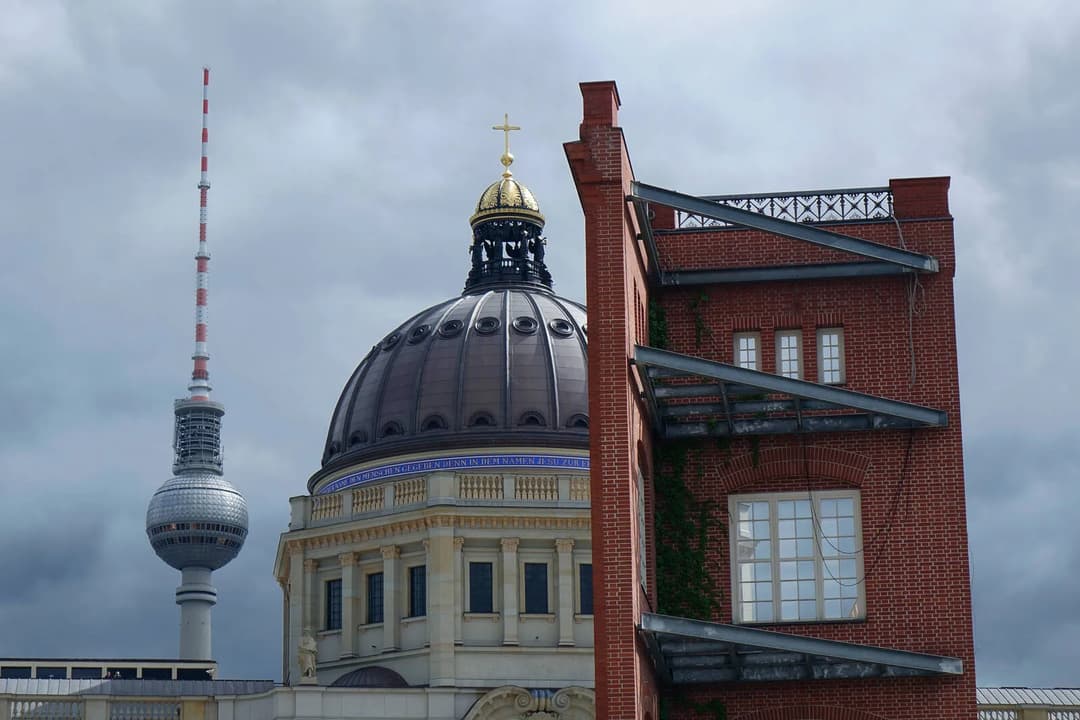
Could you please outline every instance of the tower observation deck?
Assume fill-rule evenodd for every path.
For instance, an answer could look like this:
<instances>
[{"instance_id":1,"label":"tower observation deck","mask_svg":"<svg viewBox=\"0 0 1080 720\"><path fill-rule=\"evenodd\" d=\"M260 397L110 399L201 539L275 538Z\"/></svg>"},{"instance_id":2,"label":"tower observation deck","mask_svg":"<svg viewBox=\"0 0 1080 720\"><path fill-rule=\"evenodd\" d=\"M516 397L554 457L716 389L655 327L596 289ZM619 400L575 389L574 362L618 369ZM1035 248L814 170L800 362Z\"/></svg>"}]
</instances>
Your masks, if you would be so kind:
<instances>
[{"instance_id":1,"label":"tower observation deck","mask_svg":"<svg viewBox=\"0 0 1080 720\"><path fill-rule=\"evenodd\" d=\"M207 249L206 218L208 189L207 130L209 69L203 68L203 111L199 241L197 255L196 321L194 363L188 398L175 400L173 477L165 482L154 494L147 509L146 532L152 548L165 562L182 573L181 585L176 589L176 601L181 609L179 657L186 660L211 660L211 609L217 600L217 593L211 582L211 573L227 564L240 552L248 531L247 505L240 492L224 478L220 433L225 406L210 399L207 341L207 298L209 253Z\"/></svg>"}]
</instances>

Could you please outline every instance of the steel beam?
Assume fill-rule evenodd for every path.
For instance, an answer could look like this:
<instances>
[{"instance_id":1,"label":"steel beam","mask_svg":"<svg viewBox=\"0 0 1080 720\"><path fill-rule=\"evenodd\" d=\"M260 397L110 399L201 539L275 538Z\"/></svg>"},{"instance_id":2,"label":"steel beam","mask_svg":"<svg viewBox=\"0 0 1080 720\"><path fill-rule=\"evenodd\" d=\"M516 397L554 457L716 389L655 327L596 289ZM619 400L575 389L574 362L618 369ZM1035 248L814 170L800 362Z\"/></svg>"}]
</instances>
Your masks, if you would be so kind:
<instances>
[{"instance_id":1,"label":"steel beam","mask_svg":"<svg viewBox=\"0 0 1080 720\"><path fill-rule=\"evenodd\" d=\"M795 400L778 399L763 401L730 401L730 412L735 415L747 414L783 412L794 413L800 411L834 409L838 406L833 404L814 401L802 401L797 404ZM665 405L660 409L660 414L665 417L685 417L699 415L719 415L729 411L723 404L709 403L689 404Z\"/></svg>"},{"instance_id":2,"label":"steel beam","mask_svg":"<svg viewBox=\"0 0 1080 720\"><path fill-rule=\"evenodd\" d=\"M689 286L756 282L871 277L909 274L917 271L909 267L886 262L853 262L826 264L805 264L784 266L732 268L721 269L668 271L662 274L661 284L667 286Z\"/></svg>"},{"instance_id":3,"label":"steel beam","mask_svg":"<svg viewBox=\"0 0 1080 720\"><path fill-rule=\"evenodd\" d=\"M649 273L649 278L662 285L666 284L665 275L659 263L659 253L652 230L647 203L634 202L633 205L640 230L638 237L645 245L650 264Z\"/></svg>"},{"instance_id":4,"label":"steel beam","mask_svg":"<svg viewBox=\"0 0 1080 720\"><path fill-rule=\"evenodd\" d=\"M634 359L637 364L657 367L714 380L753 387L764 393L778 393L832 404L877 415L891 416L928 426L943 427L947 425L947 414L943 411L918 405L844 389L839 387L790 378L654 348L638 345L634 352Z\"/></svg>"},{"instance_id":5,"label":"steel beam","mask_svg":"<svg viewBox=\"0 0 1080 720\"><path fill-rule=\"evenodd\" d=\"M748 627L731 625L646 613L641 616L640 625L641 630L659 635L733 644L757 650L771 650L861 664L908 669L929 674L959 675L964 672L961 659L796 635ZM826 663L814 663L816 677L818 667Z\"/></svg>"},{"instance_id":6,"label":"steel beam","mask_svg":"<svg viewBox=\"0 0 1080 720\"><path fill-rule=\"evenodd\" d=\"M636 203L655 203L686 212L786 237L908 268L921 272L937 272L939 268L938 261L930 256L825 230L817 227L776 218L634 181L631 185L630 199Z\"/></svg>"},{"instance_id":7,"label":"steel beam","mask_svg":"<svg viewBox=\"0 0 1080 720\"><path fill-rule=\"evenodd\" d=\"M773 435L802 433L815 433L918 428L920 424L907 420L878 415L869 415L861 413L829 416L802 416L801 423L799 417L730 419L714 422L668 423L662 433L668 439L703 437L724 437L734 435Z\"/></svg>"}]
</instances>

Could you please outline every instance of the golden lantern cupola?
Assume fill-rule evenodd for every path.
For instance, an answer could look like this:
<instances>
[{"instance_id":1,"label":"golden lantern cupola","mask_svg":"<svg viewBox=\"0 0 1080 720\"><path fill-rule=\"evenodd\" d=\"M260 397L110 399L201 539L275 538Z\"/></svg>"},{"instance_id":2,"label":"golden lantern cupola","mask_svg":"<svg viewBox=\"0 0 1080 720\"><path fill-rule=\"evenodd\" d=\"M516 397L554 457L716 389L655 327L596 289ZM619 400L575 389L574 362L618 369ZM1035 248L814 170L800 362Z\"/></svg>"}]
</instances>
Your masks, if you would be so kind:
<instances>
[{"instance_id":1,"label":"golden lantern cupola","mask_svg":"<svg viewBox=\"0 0 1080 720\"><path fill-rule=\"evenodd\" d=\"M504 168L501 178L487 187L482 194L470 219L473 232L473 240L470 250L472 265L465 287L466 292L506 283L539 286L548 289L552 288L552 280L544 262L546 239L541 235L545 220L530 189L514 178L510 167L515 160L509 149L510 131L521 130L520 126L510 125L508 115L504 115L504 123L491 128L504 132L504 152L499 160Z\"/></svg>"}]
</instances>

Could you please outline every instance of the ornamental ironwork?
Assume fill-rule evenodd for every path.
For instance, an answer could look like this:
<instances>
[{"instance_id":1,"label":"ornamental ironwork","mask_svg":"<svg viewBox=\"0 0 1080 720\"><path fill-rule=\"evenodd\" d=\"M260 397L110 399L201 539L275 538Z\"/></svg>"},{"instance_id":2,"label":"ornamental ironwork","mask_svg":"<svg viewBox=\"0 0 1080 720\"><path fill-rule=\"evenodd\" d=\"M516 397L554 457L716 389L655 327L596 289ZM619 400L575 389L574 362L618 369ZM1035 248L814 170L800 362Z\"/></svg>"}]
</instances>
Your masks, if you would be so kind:
<instances>
[{"instance_id":1,"label":"ornamental ironwork","mask_svg":"<svg viewBox=\"0 0 1080 720\"><path fill-rule=\"evenodd\" d=\"M808 224L855 222L885 219L892 216L893 206L892 193L887 186L866 188L838 189L799 192L741 195L703 196L705 200L783 220ZM676 228L683 229L710 227L731 227L730 223L683 211L676 211Z\"/></svg>"}]
</instances>

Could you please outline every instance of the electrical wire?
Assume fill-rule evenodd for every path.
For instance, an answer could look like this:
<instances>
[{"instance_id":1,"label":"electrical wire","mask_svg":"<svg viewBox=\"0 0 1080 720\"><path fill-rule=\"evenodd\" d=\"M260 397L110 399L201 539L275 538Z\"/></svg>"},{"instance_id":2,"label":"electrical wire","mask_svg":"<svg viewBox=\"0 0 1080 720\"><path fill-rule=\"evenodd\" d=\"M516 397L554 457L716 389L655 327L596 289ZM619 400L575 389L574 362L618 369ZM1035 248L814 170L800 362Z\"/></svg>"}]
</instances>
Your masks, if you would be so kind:
<instances>
[{"instance_id":1,"label":"electrical wire","mask_svg":"<svg viewBox=\"0 0 1080 720\"><path fill-rule=\"evenodd\" d=\"M891 530L898 513L903 492L909 472L915 433L913 429L909 431L907 447L891 506L886 518L886 522L878 528L873 537L868 541L864 541L861 548L850 552L841 550L827 537L822 529L813 497L813 492L810 485L809 461L806 455L805 441L800 437L804 468L804 478L807 482L807 490L815 532L814 540L825 571L830 579L844 587L854 587L864 583L875 571L883 556L888 538L879 543L883 536ZM864 567L863 575L854 582L845 582L835 577L824 561L824 554L820 541L824 540L838 555L857 556L868 547L878 546L878 550L869 567Z\"/></svg>"}]
</instances>

